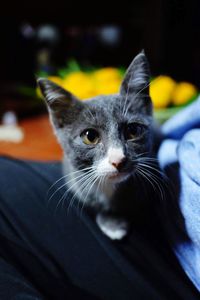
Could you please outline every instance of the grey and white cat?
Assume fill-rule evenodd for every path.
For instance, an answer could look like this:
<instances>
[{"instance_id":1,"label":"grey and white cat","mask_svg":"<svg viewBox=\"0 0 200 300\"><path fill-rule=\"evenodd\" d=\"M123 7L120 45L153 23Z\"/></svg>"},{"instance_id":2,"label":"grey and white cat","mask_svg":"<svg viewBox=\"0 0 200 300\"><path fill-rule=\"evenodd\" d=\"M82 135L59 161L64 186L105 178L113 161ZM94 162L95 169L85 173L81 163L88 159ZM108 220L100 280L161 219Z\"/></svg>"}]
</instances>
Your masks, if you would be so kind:
<instances>
[{"instance_id":1,"label":"grey and white cat","mask_svg":"<svg viewBox=\"0 0 200 300\"><path fill-rule=\"evenodd\" d=\"M148 61L143 50L134 59L128 69L123 80L119 93L107 96L103 95L82 102L74 95L49 80L42 78L38 79L38 83L45 98L53 127L56 135L64 151L64 174L67 178L67 185L86 206L92 207L96 212L96 221L102 232L112 239L121 239L127 234L131 217L132 204L141 201L143 189L142 182L135 179L139 176L144 181L147 176L145 168L151 160L152 150L152 134L153 130L152 103L149 94L149 79L150 75Z\"/></svg>"}]
</instances>

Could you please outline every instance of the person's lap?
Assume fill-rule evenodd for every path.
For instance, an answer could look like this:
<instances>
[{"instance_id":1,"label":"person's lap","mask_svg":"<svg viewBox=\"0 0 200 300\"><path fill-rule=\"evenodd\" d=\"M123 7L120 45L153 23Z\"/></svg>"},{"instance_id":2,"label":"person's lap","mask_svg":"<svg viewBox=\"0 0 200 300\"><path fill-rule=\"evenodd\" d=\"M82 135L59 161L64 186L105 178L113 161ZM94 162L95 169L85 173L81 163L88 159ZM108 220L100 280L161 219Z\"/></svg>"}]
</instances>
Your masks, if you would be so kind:
<instances>
[{"instance_id":1,"label":"person's lap","mask_svg":"<svg viewBox=\"0 0 200 300\"><path fill-rule=\"evenodd\" d=\"M0 290L0 299L6 299L7 292L5 288L7 286L10 294L14 297L16 290L12 288L13 282L12 277L18 277L19 289L19 300L27 291L26 298L33 294L35 298L38 290L42 292L43 296L54 299L63 299L71 293L73 295L79 292L77 287L76 290L63 271L65 262L63 258L64 253L63 249L64 245L60 248L60 244L65 237L65 233L59 225L55 218L47 206L48 197L47 193L53 182L58 179L61 175L60 165L57 163L45 164L25 162L17 160L11 160L3 156L0 160L1 165L0 182L0 235L1 243L0 252L4 265L7 264L9 271L9 279L4 288ZM1 285L5 285L5 279ZM81 292L84 298L84 291ZM65 245L66 249L70 245ZM58 257L61 261L56 261ZM32 284L36 289L33 290ZM23 290L20 289L23 284Z\"/></svg>"},{"instance_id":2,"label":"person's lap","mask_svg":"<svg viewBox=\"0 0 200 300\"><path fill-rule=\"evenodd\" d=\"M92 218L85 210L81 211L75 204L68 209L69 202L62 201L63 189L57 190L62 184L60 180L53 188L53 183L61 177L61 163L34 163L14 160L1 156L0 161L0 261L0 299L64 299L72 297L79 299L134 299L198 299L199 295L189 280L185 276L169 248L164 249L167 243L159 246L159 242L152 241L133 229L129 238L122 242L112 242L100 232Z\"/></svg>"}]
</instances>

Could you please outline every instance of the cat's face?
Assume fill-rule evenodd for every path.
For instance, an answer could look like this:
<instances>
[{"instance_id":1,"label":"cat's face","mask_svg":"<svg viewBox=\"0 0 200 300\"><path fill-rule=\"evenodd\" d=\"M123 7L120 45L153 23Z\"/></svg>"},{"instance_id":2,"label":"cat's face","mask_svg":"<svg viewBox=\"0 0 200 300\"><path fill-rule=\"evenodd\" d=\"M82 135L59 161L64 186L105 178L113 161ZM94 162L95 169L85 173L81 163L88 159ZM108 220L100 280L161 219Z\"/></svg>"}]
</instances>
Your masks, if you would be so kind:
<instances>
[{"instance_id":1,"label":"cat's face","mask_svg":"<svg viewBox=\"0 0 200 300\"><path fill-rule=\"evenodd\" d=\"M60 87L46 79L39 79L39 85L46 99L51 119L58 139L62 146L65 153L75 170L85 169L85 172L92 169L95 173L96 177L103 178L109 182L120 182L126 180L134 171L137 165L137 158L143 155L147 156L151 149L152 106L148 92L149 78L149 69L145 55L142 51L134 60L127 71L121 86L120 94L105 96L100 96L84 101L80 101L74 96Z\"/></svg>"}]
</instances>

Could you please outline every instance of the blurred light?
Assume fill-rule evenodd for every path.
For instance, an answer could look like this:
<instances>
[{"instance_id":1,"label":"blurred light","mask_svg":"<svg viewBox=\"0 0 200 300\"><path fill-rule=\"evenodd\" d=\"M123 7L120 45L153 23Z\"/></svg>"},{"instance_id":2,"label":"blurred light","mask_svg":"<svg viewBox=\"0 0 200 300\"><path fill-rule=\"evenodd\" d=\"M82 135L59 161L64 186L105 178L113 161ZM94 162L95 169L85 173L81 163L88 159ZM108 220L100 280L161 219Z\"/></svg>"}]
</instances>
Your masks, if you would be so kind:
<instances>
[{"instance_id":1,"label":"blurred light","mask_svg":"<svg viewBox=\"0 0 200 300\"><path fill-rule=\"evenodd\" d=\"M35 34L35 31L31 25L27 23L26 23L22 25L20 29L21 33L24 37L30 39L28 38L32 38Z\"/></svg>"},{"instance_id":2,"label":"blurred light","mask_svg":"<svg viewBox=\"0 0 200 300\"><path fill-rule=\"evenodd\" d=\"M115 45L119 44L121 37L121 29L117 26L113 26L114 25L110 26L105 26L100 29L99 30L98 35L101 42L109 46L117 46Z\"/></svg>"},{"instance_id":3,"label":"blurred light","mask_svg":"<svg viewBox=\"0 0 200 300\"><path fill-rule=\"evenodd\" d=\"M59 42L60 38L60 34L58 30L55 26L51 25L43 25L39 27L37 33L38 40L41 42L47 42L52 43L54 44Z\"/></svg>"}]
</instances>

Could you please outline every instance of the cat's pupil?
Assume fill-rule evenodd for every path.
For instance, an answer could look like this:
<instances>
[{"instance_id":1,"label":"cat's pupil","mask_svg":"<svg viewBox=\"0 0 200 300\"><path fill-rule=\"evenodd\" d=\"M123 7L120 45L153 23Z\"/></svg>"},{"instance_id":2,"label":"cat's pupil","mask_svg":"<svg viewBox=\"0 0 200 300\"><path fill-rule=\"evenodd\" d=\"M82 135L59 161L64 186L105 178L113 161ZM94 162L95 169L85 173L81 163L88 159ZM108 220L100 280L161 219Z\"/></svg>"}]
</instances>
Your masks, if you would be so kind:
<instances>
[{"instance_id":1,"label":"cat's pupil","mask_svg":"<svg viewBox=\"0 0 200 300\"><path fill-rule=\"evenodd\" d=\"M87 138L90 142L94 142L98 137L98 134L95 130L91 129L89 130L87 130L85 134L86 134Z\"/></svg>"},{"instance_id":2,"label":"cat's pupil","mask_svg":"<svg viewBox=\"0 0 200 300\"><path fill-rule=\"evenodd\" d=\"M99 134L96 130L92 129L88 129L84 131L81 135L81 137L84 143L88 145L94 144L95 146L99 141Z\"/></svg>"}]
</instances>

